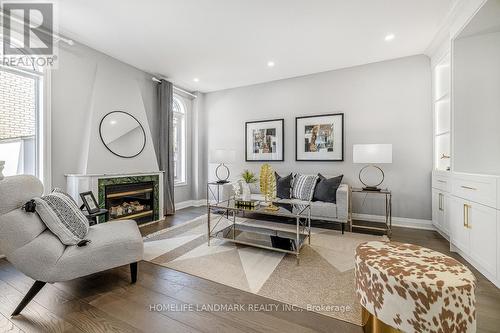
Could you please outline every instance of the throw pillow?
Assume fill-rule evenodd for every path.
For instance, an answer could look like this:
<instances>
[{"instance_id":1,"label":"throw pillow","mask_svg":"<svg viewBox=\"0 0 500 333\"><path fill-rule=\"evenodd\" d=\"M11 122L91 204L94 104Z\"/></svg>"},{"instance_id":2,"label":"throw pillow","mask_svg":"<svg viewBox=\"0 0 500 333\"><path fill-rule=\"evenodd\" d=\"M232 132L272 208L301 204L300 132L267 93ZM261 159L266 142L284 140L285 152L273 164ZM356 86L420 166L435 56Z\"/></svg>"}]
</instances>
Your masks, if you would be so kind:
<instances>
[{"instance_id":1,"label":"throw pillow","mask_svg":"<svg viewBox=\"0 0 500 333\"><path fill-rule=\"evenodd\" d=\"M76 201L67 193L61 189L59 188L54 188L52 191L52 193L59 193L66 196L67 197L77 205Z\"/></svg>"},{"instance_id":2,"label":"throw pillow","mask_svg":"<svg viewBox=\"0 0 500 333\"><path fill-rule=\"evenodd\" d=\"M298 199L308 201L312 200L318 177L317 175L306 175L296 174L294 178L292 192L292 197Z\"/></svg>"},{"instance_id":3,"label":"throw pillow","mask_svg":"<svg viewBox=\"0 0 500 333\"><path fill-rule=\"evenodd\" d=\"M336 203L336 194L337 190L341 183L343 175L328 179L318 173L319 181L316 186L313 197L313 201L320 201L332 203Z\"/></svg>"},{"instance_id":4,"label":"throw pillow","mask_svg":"<svg viewBox=\"0 0 500 333\"><path fill-rule=\"evenodd\" d=\"M48 229L58 237L63 244L68 245L76 245L82 241L87 234L89 229L89 224L88 220L75 203L67 195L56 192L54 192L48 195L34 199L36 204L36 211Z\"/></svg>"},{"instance_id":5,"label":"throw pillow","mask_svg":"<svg viewBox=\"0 0 500 333\"><path fill-rule=\"evenodd\" d=\"M278 198L285 199L290 199L291 197L292 181L293 177L292 174L289 175L285 177L282 177L275 173L276 181L276 195Z\"/></svg>"}]
</instances>

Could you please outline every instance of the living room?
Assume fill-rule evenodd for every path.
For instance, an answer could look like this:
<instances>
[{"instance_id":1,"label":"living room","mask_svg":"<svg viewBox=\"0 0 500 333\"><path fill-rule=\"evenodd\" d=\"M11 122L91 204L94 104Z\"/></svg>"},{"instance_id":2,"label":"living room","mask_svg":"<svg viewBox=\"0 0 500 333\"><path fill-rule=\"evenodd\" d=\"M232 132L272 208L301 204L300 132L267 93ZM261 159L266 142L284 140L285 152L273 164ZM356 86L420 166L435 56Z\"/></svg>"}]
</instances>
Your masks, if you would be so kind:
<instances>
[{"instance_id":1,"label":"living room","mask_svg":"<svg viewBox=\"0 0 500 333\"><path fill-rule=\"evenodd\" d=\"M165 1L67 0L34 2L2 1L0 86L0 331L34 332L497 332L500 322L500 140L497 128L500 118L500 0L246 1L213 0Z\"/></svg>"}]
</instances>

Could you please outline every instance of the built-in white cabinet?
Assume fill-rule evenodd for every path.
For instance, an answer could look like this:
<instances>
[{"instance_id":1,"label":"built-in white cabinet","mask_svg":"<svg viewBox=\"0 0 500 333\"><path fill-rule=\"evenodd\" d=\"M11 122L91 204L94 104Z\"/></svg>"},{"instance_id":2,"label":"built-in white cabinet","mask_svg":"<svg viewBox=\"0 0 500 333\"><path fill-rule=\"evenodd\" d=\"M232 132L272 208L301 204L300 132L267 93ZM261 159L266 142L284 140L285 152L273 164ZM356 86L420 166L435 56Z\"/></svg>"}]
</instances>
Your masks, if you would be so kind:
<instances>
[{"instance_id":1,"label":"built-in white cabinet","mask_svg":"<svg viewBox=\"0 0 500 333\"><path fill-rule=\"evenodd\" d=\"M470 242L469 247L471 258L482 266L487 271L494 275L497 270L497 248L498 244L497 235L497 210L489 207L474 203L468 201L466 208L466 220L469 233L469 238Z\"/></svg>"},{"instance_id":2,"label":"built-in white cabinet","mask_svg":"<svg viewBox=\"0 0 500 333\"><path fill-rule=\"evenodd\" d=\"M451 183L450 176L449 172L444 172L436 171L433 173L432 186L432 221L434 226L445 238L449 239L450 225L448 215L449 207L449 194L451 190Z\"/></svg>"},{"instance_id":3,"label":"built-in white cabinet","mask_svg":"<svg viewBox=\"0 0 500 333\"><path fill-rule=\"evenodd\" d=\"M449 27L449 35L444 34L440 45L436 44L431 57L432 74L433 130L432 216L434 227L444 236L449 238L451 251L457 252L479 271L500 288L500 155L498 151L500 133L497 129L500 122L500 101L497 97L500 86L500 29L492 29L500 26L500 16L490 14L500 12L500 1L469 1L468 5L461 8L452 20Z\"/></svg>"},{"instance_id":4,"label":"built-in white cabinet","mask_svg":"<svg viewBox=\"0 0 500 333\"><path fill-rule=\"evenodd\" d=\"M448 239L449 233L449 219L447 218L449 201L449 197L447 193L436 189L432 189L432 220L434 225L440 232L444 236Z\"/></svg>"},{"instance_id":5,"label":"built-in white cabinet","mask_svg":"<svg viewBox=\"0 0 500 333\"><path fill-rule=\"evenodd\" d=\"M468 202L460 198L454 196L450 196L449 201L449 210L450 234L450 243L465 253L469 254L470 250L470 238L469 231L466 224L466 215L465 206Z\"/></svg>"},{"instance_id":6,"label":"built-in white cabinet","mask_svg":"<svg viewBox=\"0 0 500 333\"><path fill-rule=\"evenodd\" d=\"M436 170L433 174L432 187L432 214L433 224L440 233L449 237L451 251L458 253L495 284L500 288L500 208L498 201L500 177L495 176L477 175L451 172L443 173Z\"/></svg>"}]
</instances>

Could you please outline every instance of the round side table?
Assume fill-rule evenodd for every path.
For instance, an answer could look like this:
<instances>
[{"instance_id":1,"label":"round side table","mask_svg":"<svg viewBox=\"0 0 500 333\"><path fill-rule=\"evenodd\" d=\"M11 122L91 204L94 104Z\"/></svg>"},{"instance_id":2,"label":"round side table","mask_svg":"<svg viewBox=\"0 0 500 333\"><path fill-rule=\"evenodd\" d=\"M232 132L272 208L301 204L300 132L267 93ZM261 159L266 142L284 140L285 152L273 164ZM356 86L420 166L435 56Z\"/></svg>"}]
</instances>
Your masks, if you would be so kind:
<instances>
[{"instance_id":1,"label":"round side table","mask_svg":"<svg viewBox=\"0 0 500 333\"><path fill-rule=\"evenodd\" d=\"M453 258L432 250L415 245L392 242L375 241L360 244L356 250L355 265L356 289L358 298L363 308L363 320L365 332L460 332L471 333L476 332L476 322L475 299L476 279L468 268Z\"/></svg>"}]
</instances>

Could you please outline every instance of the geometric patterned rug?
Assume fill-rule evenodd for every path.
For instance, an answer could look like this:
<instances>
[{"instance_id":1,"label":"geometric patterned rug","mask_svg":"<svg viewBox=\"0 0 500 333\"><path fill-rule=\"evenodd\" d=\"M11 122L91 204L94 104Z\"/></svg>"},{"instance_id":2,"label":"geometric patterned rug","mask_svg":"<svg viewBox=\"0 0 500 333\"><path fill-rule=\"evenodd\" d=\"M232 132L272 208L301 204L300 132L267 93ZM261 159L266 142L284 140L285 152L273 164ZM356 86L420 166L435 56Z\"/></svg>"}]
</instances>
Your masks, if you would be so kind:
<instances>
[{"instance_id":1,"label":"geometric patterned rug","mask_svg":"<svg viewBox=\"0 0 500 333\"><path fill-rule=\"evenodd\" d=\"M240 245L218 239L211 239L211 246L207 246L207 216L205 215L183 224L159 231L144 238L144 260L176 270L285 303L294 306L349 322L361 326L361 309L355 294L354 275L354 256L356 247L363 242L375 240L386 240L385 236L366 235L347 232L343 235L339 231L315 228L311 232L311 245L306 245L301 249L300 262L297 266L296 256L273 251ZM265 225L284 230L294 230L295 226L281 223L242 218L237 218L237 223L249 225ZM217 227L221 229L229 225L230 221L223 218Z\"/></svg>"}]
</instances>

